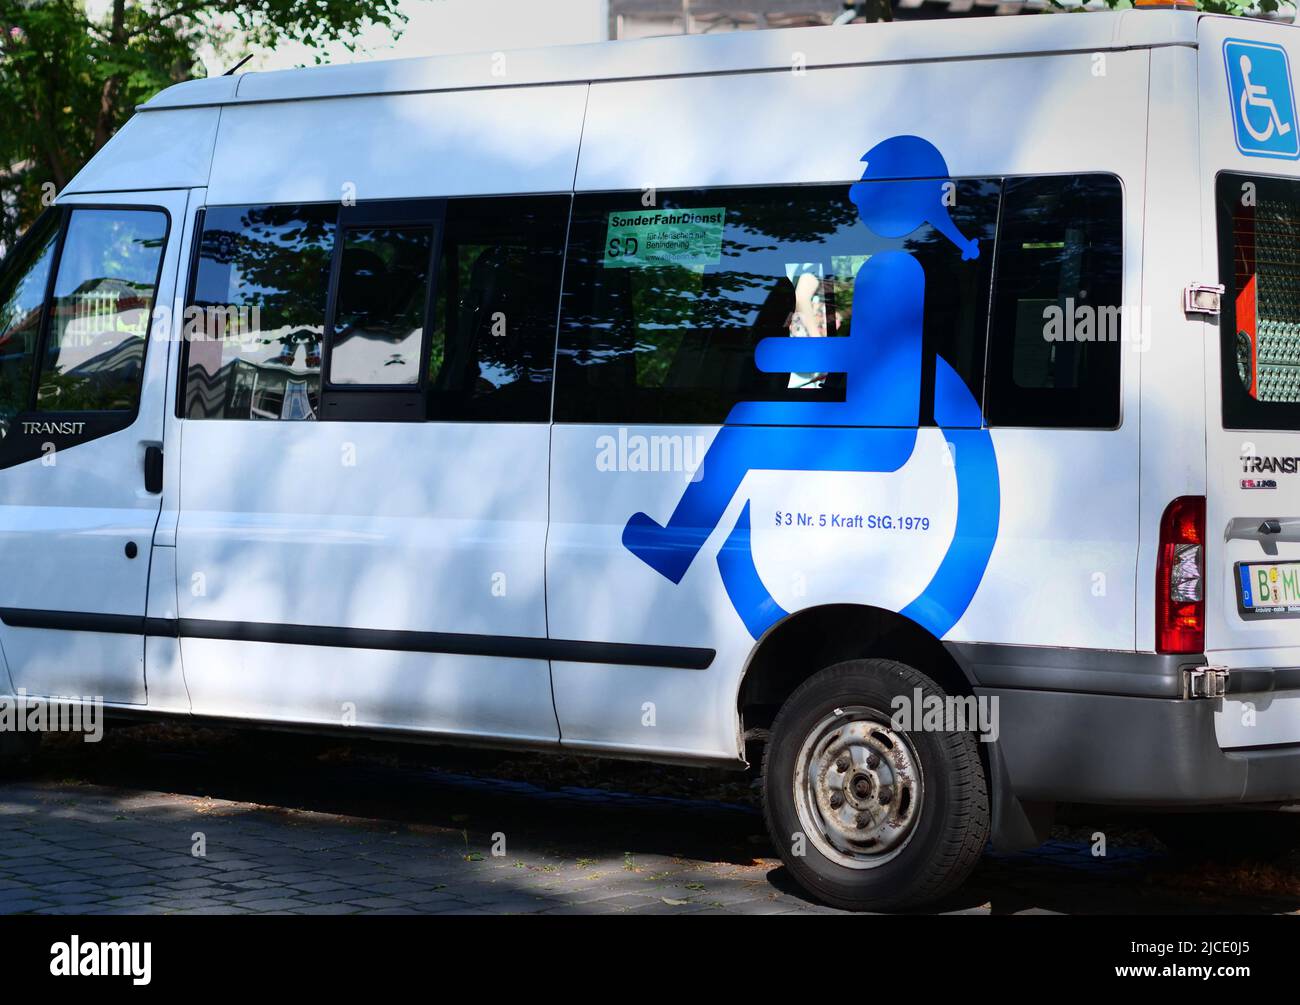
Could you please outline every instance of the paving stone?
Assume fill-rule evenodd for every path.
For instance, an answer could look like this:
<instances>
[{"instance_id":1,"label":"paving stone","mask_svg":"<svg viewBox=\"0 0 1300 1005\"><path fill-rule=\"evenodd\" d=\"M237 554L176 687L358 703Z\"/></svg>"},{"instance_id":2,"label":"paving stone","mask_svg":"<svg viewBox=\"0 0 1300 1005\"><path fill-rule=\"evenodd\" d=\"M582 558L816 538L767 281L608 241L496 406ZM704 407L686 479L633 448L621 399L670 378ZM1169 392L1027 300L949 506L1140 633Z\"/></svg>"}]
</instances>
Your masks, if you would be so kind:
<instances>
[{"instance_id":1,"label":"paving stone","mask_svg":"<svg viewBox=\"0 0 1300 1005\"><path fill-rule=\"evenodd\" d=\"M295 898L282 897L278 898L266 898L259 900L242 901L240 906L247 910L262 913L269 913L294 910L311 906L305 902Z\"/></svg>"},{"instance_id":2,"label":"paving stone","mask_svg":"<svg viewBox=\"0 0 1300 1005\"><path fill-rule=\"evenodd\" d=\"M0 781L0 913L110 914L376 913L446 915L473 914L842 914L799 898L765 841L749 841L762 822L751 808L668 797L644 797L580 787L552 789L435 769L320 763L329 793L316 804L348 807L349 789L355 794L353 817L301 810L282 811L219 799L55 781ZM976 881L1019 871L1013 898L1000 912L1061 909L1060 876L1088 883L1088 907L1119 905L1115 913L1141 911L1140 898L1165 895L1133 880L1158 853L1142 851L1095 860L1083 842L1054 841L1028 856L988 856ZM984 888L955 907L954 913L990 913L998 897ZM309 807L318 790L294 777L291 805ZM508 833L511 853L503 859L490 856L492 832ZM391 821L370 793L374 780L390 788ZM194 831L206 833L209 857L196 858L189 853ZM1035 903L1032 890L1054 883L1053 895ZM225 770L216 759L206 768L211 779ZM715 831L717 838L721 862L709 860ZM249 789L249 775L231 788ZM1199 895L1188 907L1205 908ZM274 806L273 787L263 801ZM467 862L471 850L485 857ZM1098 896L1099 885L1115 892Z\"/></svg>"},{"instance_id":3,"label":"paving stone","mask_svg":"<svg viewBox=\"0 0 1300 1005\"><path fill-rule=\"evenodd\" d=\"M0 914L15 914L33 912L52 905L48 901L25 898L24 899L0 900Z\"/></svg>"}]
</instances>

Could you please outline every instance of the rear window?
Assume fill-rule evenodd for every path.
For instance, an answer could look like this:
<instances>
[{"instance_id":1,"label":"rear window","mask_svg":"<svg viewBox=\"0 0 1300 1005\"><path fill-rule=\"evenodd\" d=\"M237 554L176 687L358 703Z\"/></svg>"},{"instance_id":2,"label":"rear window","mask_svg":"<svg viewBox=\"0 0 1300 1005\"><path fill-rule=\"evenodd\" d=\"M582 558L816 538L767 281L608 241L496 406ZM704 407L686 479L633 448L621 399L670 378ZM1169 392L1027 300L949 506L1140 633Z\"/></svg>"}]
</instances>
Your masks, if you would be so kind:
<instances>
[{"instance_id":1,"label":"rear window","mask_svg":"<svg viewBox=\"0 0 1300 1005\"><path fill-rule=\"evenodd\" d=\"M1224 427L1239 429L1300 429L1300 182L1222 173L1217 184L1220 248L1220 276L1226 290L1220 317Z\"/></svg>"}]
</instances>

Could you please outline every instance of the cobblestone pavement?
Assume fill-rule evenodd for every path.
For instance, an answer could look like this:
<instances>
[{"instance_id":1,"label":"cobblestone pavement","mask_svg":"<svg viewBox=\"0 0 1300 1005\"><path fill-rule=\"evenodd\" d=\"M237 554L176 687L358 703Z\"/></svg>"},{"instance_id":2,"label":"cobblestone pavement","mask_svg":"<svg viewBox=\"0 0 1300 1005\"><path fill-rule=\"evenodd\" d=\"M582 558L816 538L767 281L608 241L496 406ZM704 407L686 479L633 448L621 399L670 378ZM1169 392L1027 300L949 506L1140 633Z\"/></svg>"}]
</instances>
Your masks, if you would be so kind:
<instances>
[{"instance_id":1,"label":"cobblestone pavement","mask_svg":"<svg viewBox=\"0 0 1300 1005\"><path fill-rule=\"evenodd\" d=\"M585 765L577 779L541 758L421 753L418 760L334 750L305 739L160 738L56 749L27 774L0 777L0 913L256 913L799 914L838 913L804 899L774 856L744 779L721 783L680 772L665 786L645 765L607 768L621 782L641 781L641 792L592 787L602 768ZM1175 864L1156 846L1129 843L1123 827L1110 826L1108 855L1095 858L1086 837L1065 835L1031 854L987 855L969 885L937 910L954 913L1199 912L1294 912L1300 909L1300 871L1291 864L1224 868L1216 878Z\"/></svg>"}]
</instances>

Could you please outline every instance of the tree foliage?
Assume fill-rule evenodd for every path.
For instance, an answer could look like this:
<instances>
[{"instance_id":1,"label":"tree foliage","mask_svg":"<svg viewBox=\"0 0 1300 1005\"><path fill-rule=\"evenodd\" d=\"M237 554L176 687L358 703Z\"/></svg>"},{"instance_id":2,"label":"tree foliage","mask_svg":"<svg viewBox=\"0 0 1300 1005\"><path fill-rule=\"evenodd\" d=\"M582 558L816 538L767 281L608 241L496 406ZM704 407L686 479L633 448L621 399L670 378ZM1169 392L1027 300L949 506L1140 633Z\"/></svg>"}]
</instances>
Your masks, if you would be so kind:
<instances>
[{"instance_id":1,"label":"tree foliage","mask_svg":"<svg viewBox=\"0 0 1300 1005\"><path fill-rule=\"evenodd\" d=\"M223 3L212 0L111 0L100 17L89 13L83 0L0 0L0 247L6 247L142 103L167 86L205 73L197 55L206 46L234 60L240 54L231 50L237 40L268 49L288 39L314 46L337 40L349 46L361 31L377 24L399 32L405 19L397 12L398 0L237 0Z\"/></svg>"},{"instance_id":2,"label":"tree foliage","mask_svg":"<svg viewBox=\"0 0 1300 1005\"><path fill-rule=\"evenodd\" d=\"M404 22L397 0L111 0L88 13L85 0L0 0L0 251L8 247L99 148L105 144L137 106L168 85L204 74L197 54L208 46L233 60L243 53L232 50L236 40L266 48L290 40L316 45L337 41L347 45L362 31L377 24L399 32ZM1246 15L1295 9L1296 0L1199 0L1200 8L1210 12ZM858 0L858 14L871 21L893 20L892 0ZM1128 7L1132 0L1104 0L1110 8ZM1063 0L1049 0L1060 8Z\"/></svg>"}]
</instances>

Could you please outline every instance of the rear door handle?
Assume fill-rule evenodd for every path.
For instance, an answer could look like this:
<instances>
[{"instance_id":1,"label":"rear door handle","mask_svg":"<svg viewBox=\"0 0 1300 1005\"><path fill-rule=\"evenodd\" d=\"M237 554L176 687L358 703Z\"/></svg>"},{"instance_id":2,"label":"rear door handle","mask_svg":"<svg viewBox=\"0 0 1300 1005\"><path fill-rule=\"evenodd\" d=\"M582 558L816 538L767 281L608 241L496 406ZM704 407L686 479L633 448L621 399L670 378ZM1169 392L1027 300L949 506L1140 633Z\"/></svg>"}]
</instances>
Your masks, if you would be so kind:
<instances>
[{"instance_id":1,"label":"rear door handle","mask_svg":"<svg viewBox=\"0 0 1300 1005\"><path fill-rule=\"evenodd\" d=\"M158 446L148 446L145 451L144 460L144 481L146 491L153 494L161 493L163 486L163 461L164 457L162 448Z\"/></svg>"},{"instance_id":2,"label":"rear door handle","mask_svg":"<svg viewBox=\"0 0 1300 1005\"><path fill-rule=\"evenodd\" d=\"M1292 518L1237 517L1230 521L1225 533L1225 540L1242 540L1295 542L1300 540L1300 519Z\"/></svg>"},{"instance_id":3,"label":"rear door handle","mask_svg":"<svg viewBox=\"0 0 1300 1005\"><path fill-rule=\"evenodd\" d=\"M1278 554L1278 543L1300 543L1300 518L1253 518L1237 517L1230 521L1225 533L1225 541L1240 540L1258 542L1265 555L1272 557Z\"/></svg>"}]
</instances>

